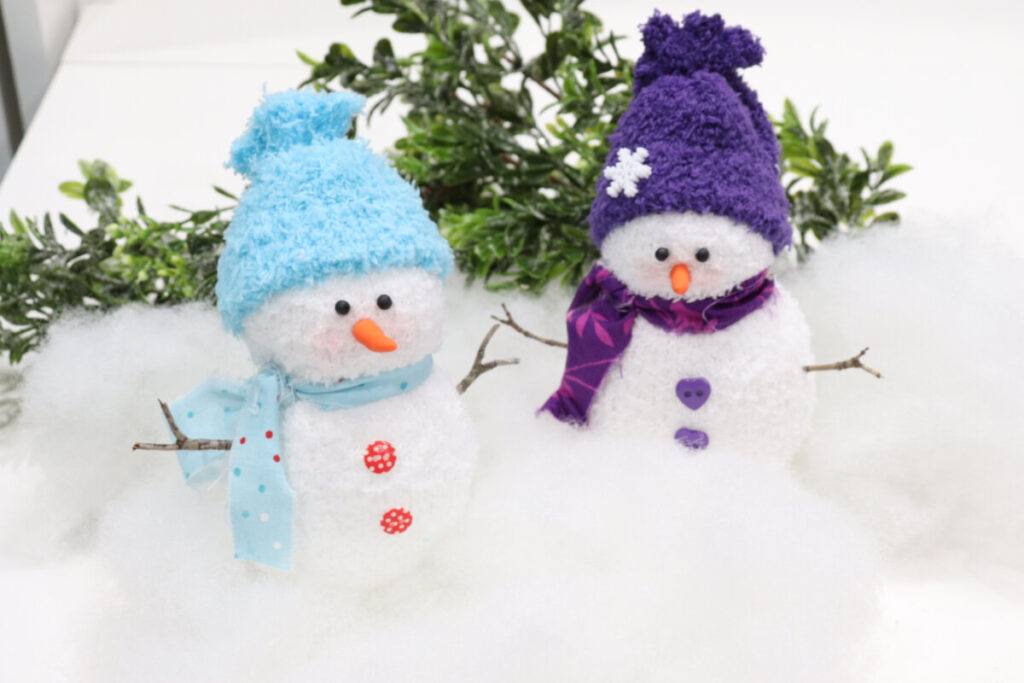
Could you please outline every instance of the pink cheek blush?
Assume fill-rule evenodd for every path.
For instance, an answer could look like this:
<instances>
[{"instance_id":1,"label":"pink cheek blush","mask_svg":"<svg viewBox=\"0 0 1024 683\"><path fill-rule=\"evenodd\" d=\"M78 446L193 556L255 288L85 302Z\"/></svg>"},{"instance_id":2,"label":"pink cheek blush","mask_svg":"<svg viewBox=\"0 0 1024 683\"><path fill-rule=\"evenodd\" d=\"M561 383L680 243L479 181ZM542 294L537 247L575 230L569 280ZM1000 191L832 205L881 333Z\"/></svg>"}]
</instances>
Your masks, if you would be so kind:
<instances>
[{"instance_id":1,"label":"pink cheek blush","mask_svg":"<svg viewBox=\"0 0 1024 683\"><path fill-rule=\"evenodd\" d=\"M654 289L663 289L670 286L670 267L664 263L657 263L651 264L645 263L639 267L637 272L647 288Z\"/></svg>"},{"instance_id":2,"label":"pink cheek blush","mask_svg":"<svg viewBox=\"0 0 1024 683\"><path fill-rule=\"evenodd\" d=\"M718 278L716 273L700 272L702 273L694 273L692 277L692 284L703 289L716 284L719 278Z\"/></svg>"},{"instance_id":3,"label":"pink cheek blush","mask_svg":"<svg viewBox=\"0 0 1024 683\"><path fill-rule=\"evenodd\" d=\"M350 331L333 328L321 328L314 334L313 341L313 346L317 351L329 356L333 355L344 350L348 344L349 340L352 336Z\"/></svg>"},{"instance_id":4,"label":"pink cheek blush","mask_svg":"<svg viewBox=\"0 0 1024 683\"><path fill-rule=\"evenodd\" d=\"M691 270L693 284L702 288L713 288L718 286L722 281L722 274L720 269L704 265L699 265Z\"/></svg>"}]
</instances>

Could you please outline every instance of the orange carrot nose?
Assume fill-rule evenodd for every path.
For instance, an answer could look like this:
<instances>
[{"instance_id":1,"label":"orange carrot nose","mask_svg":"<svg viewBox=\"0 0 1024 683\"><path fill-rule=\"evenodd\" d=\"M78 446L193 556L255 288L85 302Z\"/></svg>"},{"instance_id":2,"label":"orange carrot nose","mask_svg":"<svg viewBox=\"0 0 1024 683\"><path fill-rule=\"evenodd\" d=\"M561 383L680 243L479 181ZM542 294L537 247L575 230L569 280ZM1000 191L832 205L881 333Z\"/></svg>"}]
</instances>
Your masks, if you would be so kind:
<instances>
[{"instance_id":1,"label":"orange carrot nose","mask_svg":"<svg viewBox=\"0 0 1024 683\"><path fill-rule=\"evenodd\" d=\"M681 295L685 293L688 289L690 284L691 278L690 272L687 266L683 264L677 264L672 269L670 275L671 284L674 292Z\"/></svg>"},{"instance_id":2,"label":"orange carrot nose","mask_svg":"<svg viewBox=\"0 0 1024 683\"><path fill-rule=\"evenodd\" d=\"M370 319L361 319L353 326L353 334L356 339L368 349L375 352L390 352L397 349L397 343L385 334L377 324Z\"/></svg>"}]
</instances>

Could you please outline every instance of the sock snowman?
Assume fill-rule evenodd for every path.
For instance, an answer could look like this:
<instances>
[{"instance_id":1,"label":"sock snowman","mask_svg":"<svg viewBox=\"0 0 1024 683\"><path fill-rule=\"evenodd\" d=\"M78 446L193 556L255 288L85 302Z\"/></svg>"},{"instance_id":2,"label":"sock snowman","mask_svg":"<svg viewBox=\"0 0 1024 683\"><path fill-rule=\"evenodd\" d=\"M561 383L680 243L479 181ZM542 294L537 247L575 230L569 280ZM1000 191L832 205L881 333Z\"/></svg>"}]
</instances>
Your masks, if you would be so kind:
<instances>
[{"instance_id":1,"label":"sock snowman","mask_svg":"<svg viewBox=\"0 0 1024 683\"><path fill-rule=\"evenodd\" d=\"M229 166L251 180L237 206L218 267L217 303L226 329L244 339L260 372L246 383L211 380L171 406L177 424L191 436L232 440L230 451L181 451L178 459L189 484L198 488L226 476L236 557L276 567L325 572L358 583L380 583L409 569L454 524L467 497L477 449L468 417L451 381L433 368L431 355L441 344L444 314L442 280L452 267L451 251L422 206L418 192L362 141L345 139L352 117L362 108L363 98L353 94L294 91L269 95L255 111L244 134L233 144Z\"/></svg>"},{"instance_id":2,"label":"sock snowman","mask_svg":"<svg viewBox=\"0 0 1024 683\"><path fill-rule=\"evenodd\" d=\"M808 429L814 402L814 380L801 368L811 360L809 329L796 302L769 274L774 259L791 241L786 195L779 179L778 146L770 122L756 96L736 71L760 63L764 52L757 38L741 27L725 27L721 17L694 12L681 24L657 12L643 28L645 50L634 70L634 98L617 126L589 218L591 235L602 256L580 286L568 312L569 353L561 385L542 408L560 420L617 434L638 432L673 440L694 451L723 449L778 460L790 459Z\"/></svg>"}]
</instances>

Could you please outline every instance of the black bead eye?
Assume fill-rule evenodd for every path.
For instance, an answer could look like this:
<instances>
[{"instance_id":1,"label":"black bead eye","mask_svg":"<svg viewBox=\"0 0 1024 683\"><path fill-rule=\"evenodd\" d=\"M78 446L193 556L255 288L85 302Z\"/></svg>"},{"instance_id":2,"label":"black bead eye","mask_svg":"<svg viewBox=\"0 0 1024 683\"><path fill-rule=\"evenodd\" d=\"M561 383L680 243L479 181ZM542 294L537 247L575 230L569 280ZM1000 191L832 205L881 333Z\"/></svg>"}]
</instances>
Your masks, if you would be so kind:
<instances>
[{"instance_id":1,"label":"black bead eye","mask_svg":"<svg viewBox=\"0 0 1024 683\"><path fill-rule=\"evenodd\" d=\"M341 315L345 315L349 313L351 308L349 303L344 300L338 300L335 304L335 310L337 314Z\"/></svg>"},{"instance_id":2,"label":"black bead eye","mask_svg":"<svg viewBox=\"0 0 1024 683\"><path fill-rule=\"evenodd\" d=\"M655 254L655 258L659 261L665 261L669 256L669 251L666 247L661 247L656 250Z\"/></svg>"},{"instance_id":3,"label":"black bead eye","mask_svg":"<svg viewBox=\"0 0 1024 683\"><path fill-rule=\"evenodd\" d=\"M382 310L386 310L391 308L393 302L389 295L383 294L378 297L376 302L378 307Z\"/></svg>"},{"instance_id":4,"label":"black bead eye","mask_svg":"<svg viewBox=\"0 0 1024 683\"><path fill-rule=\"evenodd\" d=\"M702 247L696 252L695 257L699 262L706 262L710 257L710 251L706 248Z\"/></svg>"}]
</instances>

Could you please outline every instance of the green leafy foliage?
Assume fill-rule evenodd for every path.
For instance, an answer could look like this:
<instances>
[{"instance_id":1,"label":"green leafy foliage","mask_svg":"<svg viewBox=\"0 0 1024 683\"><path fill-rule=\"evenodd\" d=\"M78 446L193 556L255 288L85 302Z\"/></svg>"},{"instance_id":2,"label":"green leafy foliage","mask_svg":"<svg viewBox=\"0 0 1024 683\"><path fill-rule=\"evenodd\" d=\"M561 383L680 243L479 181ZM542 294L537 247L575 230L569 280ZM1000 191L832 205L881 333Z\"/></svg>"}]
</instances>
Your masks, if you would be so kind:
<instances>
[{"instance_id":1,"label":"green leafy foliage","mask_svg":"<svg viewBox=\"0 0 1024 683\"><path fill-rule=\"evenodd\" d=\"M0 430L13 422L20 414L20 403L18 392L22 377L16 369L0 367Z\"/></svg>"},{"instance_id":2,"label":"green leafy foliage","mask_svg":"<svg viewBox=\"0 0 1024 683\"><path fill-rule=\"evenodd\" d=\"M892 163L894 147L890 141L883 143L874 157L862 148L863 165L843 153L837 153L832 144L825 136L828 120L816 122L816 111L812 113L805 129L793 103L786 99L783 117L774 124L782 149L782 171L791 208L790 220L797 234L794 240L798 255L805 258L816 244L832 233L864 229L876 224L900 220L897 212L879 208L905 197L903 192L883 186L890 180L911 170L909 165Z\"/></svg>"},{"instance_id":3,"label":"green leafy foliage","mask_svg":"<svg viewBox=\"0 0 1024 683\"><path fill-rule=\"evenodd\" d=\"M40 221L11 214L7 225L0 225L0 351L8 351L11 364L19 361L24 354L39 344L48 325L64 310L75 308L107 309L134 301L156 304L169 304L213 296L217 260L227 222L220 214L228 209L186 211L182 221L159 221L147 215L141 201L137 201L137 216L124 216L121 195L132 183L119 177L107 163L97 161L79 164L85 182L69 181L59 186L67 196L85 201L97 220L97 226L84 230L61 213L59 222L77 238L73 247L61 241L49 214Z\"/></svg>"},{"instance_id":4,"label":"green leafy foliage","mask_svg":"<svg viewBox=\"0 0 1024 683\"><path fill-rule=\"evenodd\" d=\"M312 68L308 82L320 88L339 87L378 97L370 115L399 100L409 108L404 117L407 134L395 144L394 162L401 173L420 187L424 202L455 251L458 268L497 289L516 288L538 292L551 282L578 283L598 253L587 237L587 217L594 187L608 149L607 139L631 97L632 63L620 56L616 43L620 38L605 31L598 17L582 9L580 0L523 0L520 9L545 42L542 53L524 56L515 36L522 17L497 0L343 0L343 4L394 17L394 30L423 36L423 50L397 58L389 39L377 42L371 61L362 63L346 44L333 44L320 62L304 57Z\"/></svg>"},{"instance_id":5,"label":"green leafy foliage","mask_svg":"<svg viewBox=\"0 0 1024 683\"><path fill-rule=\"evenodd\" d=\"M632 63L620 56L615 43L621 38L605 32L599 18L582 9L583 0L520 0L519 6L545 41L542 53L524 56L515 36L521 17L497 0L342 0L342 5L359 6L359 11L394 16L394 30L423 36L423 49L406 56L397 56L388 38L377 42L370 61L362 62L346 44L334 43L320 61L300 55L312 70L306 83L325 90L336 86L376 97L370 116L399 101L410 108L403 119L408 133L395 144L394 162L402 174L421 188L425 204L454 248L458 266L472 278L481 278L493 289L516 288L538 292L555 279L567 284L579 281L598 254L587 237L587 220L593 189L608 151L607 139L630 100ZM892 163L893 144L885 142L874 157L863 152L865 166L836 151L825 135L827 121L804 124L788 99L775 129L782 147L782 174L790 201L797 253L804 259L818 242L830 234L898 220L898 213L877 208L903 198L904 193L882 186L911 167Z\"/></svg>"},{"instance_id":6,"label":"green leafy foliage","mask_svg":"<svg viewBox=\"0 0 1024 683\"><path fill-rule=\"evenodd\" d=\"M406 135L396 142L393 159L400 173L420 187L425 204L452 245L460 270L496 289L516 288L537 293L552 282L577 283L598 255L588 237L587 216L608 147L607 139L631 98L632 63L618 54L617 36L605 31L598 17L582 9L583 0L519 0L517 13L501 0L343 0L340 4L394 17L394 30L423 37L421 50L397 56L389 39L378 40L369 62L361 61L346 44L335 43L320 60L299 54L312 70L305 83L320 89L343 88L374 96L370 117L399 101L405 106ZM39 221L11 214L8 225L0 225L0 347L14 364L41 341L48 324L65 310L81 307L107 309L132 301L159 305L213 297L218 259L231 207L184 212L181 221L160 221L148 216L140 200L135 217L124 216L121 194L132 186L103 161L80 164L83 180L61 183L62 193L85 202L96 218L96 226L86 231L61 214L58 219L74 238L59 240L49 214ZM827 235L899 219L890 206L904 194L883 185L911 167L892 163L893 145L885 142L874 157L863 151L864 165L836 151L825 135L827 122L803 122L789 100L775 128L782 147L782 174L792 206L798 254L803 258ZM525 56L518 41L522 14L543 40L543 51ZM214 189L235 202L237 198L218 187Z\"/></svg>"}]
</instances>

